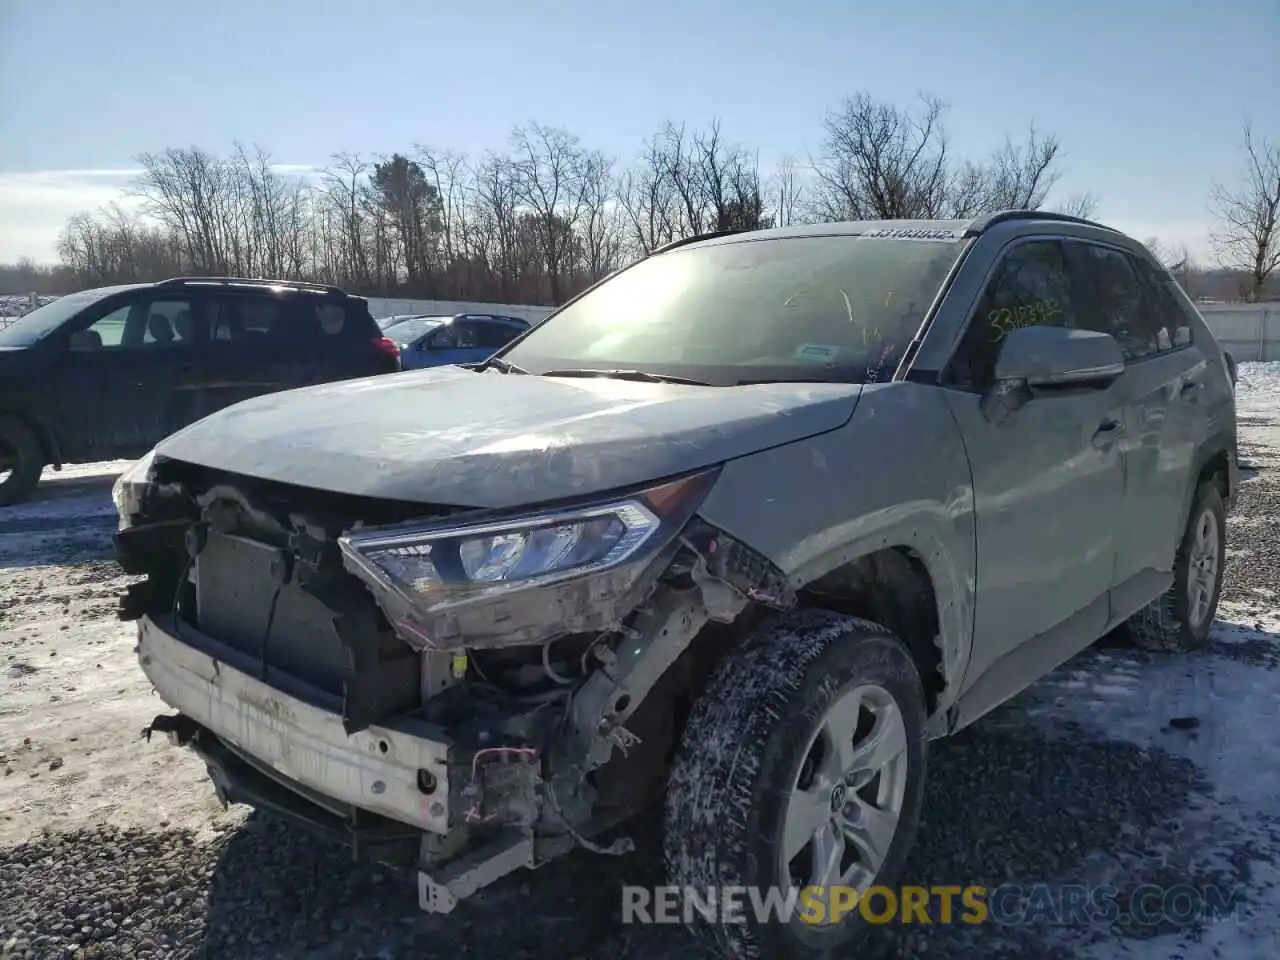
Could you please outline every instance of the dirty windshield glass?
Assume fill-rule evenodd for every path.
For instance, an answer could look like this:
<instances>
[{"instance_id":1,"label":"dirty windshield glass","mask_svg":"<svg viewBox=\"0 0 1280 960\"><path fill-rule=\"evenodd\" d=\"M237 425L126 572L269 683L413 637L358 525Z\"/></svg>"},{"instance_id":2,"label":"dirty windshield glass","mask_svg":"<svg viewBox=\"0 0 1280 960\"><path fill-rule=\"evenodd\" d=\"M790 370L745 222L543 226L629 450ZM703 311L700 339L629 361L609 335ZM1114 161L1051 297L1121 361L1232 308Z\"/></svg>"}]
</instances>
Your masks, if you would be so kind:
<instances>
[{"instance_id":1,"label":"dirty windshield glass","mask_svg":"<svg viewBox=\"0 0 1280 960\"><path fill-rule=\"evenodd\" d=\"M502 357L535 373L568 369L625 369L701 379L720 386L774 380L868 382L889 379L963 245L958 241L849 236L819 236L740 241L673 251L646 259L566 307Z\"/></svg>"}]
</instances>

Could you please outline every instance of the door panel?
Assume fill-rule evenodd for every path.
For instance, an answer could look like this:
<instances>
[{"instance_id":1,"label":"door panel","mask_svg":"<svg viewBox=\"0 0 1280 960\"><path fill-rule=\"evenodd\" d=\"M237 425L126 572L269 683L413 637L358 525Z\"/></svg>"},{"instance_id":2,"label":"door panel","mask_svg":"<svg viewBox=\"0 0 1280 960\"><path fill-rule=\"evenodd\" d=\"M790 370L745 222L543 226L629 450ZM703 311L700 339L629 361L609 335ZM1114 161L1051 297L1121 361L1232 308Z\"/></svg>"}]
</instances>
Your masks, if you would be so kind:
<instances>
[{"instance_id":1,"label":"door panel","mask_svg":"<svg viewBox=\"0 0 1280 960\"><path fill-rule=\"evenodd\" d=\"M1120 383L1008 391L999 403L993 374L1002 341L1011 329L1032 324L1079 327L1078 293L1058 240L1015 241L1006 251L978 303L945 376L946 396L966 446L973 477L977 539L974 648L965 682L967 688L995 663L1035 638L1057 628L1066 657L1101 634L1106 625L1108 596L1115 581L1116 533L1124 497L1124 475L1119 443L1123 435L1124 409Z\"/></svg>"},{"instance_id":2,"label":"door panel","mask_svg":"<svg viewBox=\"0 0 1280 960\"><path fill-rule=\"evenodd\" d=\"M313 336L308 344L289 329L292 319L288 302L285 297L228 293L209 297L209 326L211 338L205 356L205 386L209 413L251 398L320 381L323 365Z\"/></svg>"},{"instance_id":3,"label":"door panel","mask_svg":"<svg viewBox=\"0 0 1280 960\"><path fill-rule=\"evenodd\" d=\"M1118 441L1104 430L1123 416L1119 385L1106 389L1034 397L1003 423L992 423L984 416L981 396L948 391L948 399L968 452L974 478L977 554L974 650L968 673L971 679L1020 645L1081 613L1108 593L1115 580L1116 531L1125 487ZM1096 623L1079 622L1079 629L1098 637L1106 627L1106 607L1097 607Z\"/></svg>"},{"instance_id":4,"label":"door panel","mask_svg":"<svg viewBox=\"0 0 1280 960\"><path fill-rule=\"evenodd\" d=\"M88 347L67 350L60 363L58 378L65 385L63 407L65 424L81 457L121 457L138 455L198 417L202 402L197 321L189 298L166 296L159 298L144 296L96 317L87 317L80 329L94 334Z\"/></svg>"},{"instance_id":5,"label":"door panel","mask_svg":"<svg viewBox=\"0 0 1280 960\"><path fill-rule=\"evenodd\" d=\"M1081 310L1085 327L1114 335L1124 350L1127 368L1119 384L1124 408L1125 434L1120 445L1126 470L1122 526L1117 549L1117 583L1123 583L1149 571L1171 573L1183 522L1183 502L1195 454L1195 425L1198 396L1195 374L1207 365L1195 346L1174 347L1176 322L1163 317L1141 277L1141 264L1122 250L1075 240L1067 245L1069 259L1085 295Z\"/></svg>"}]
</instances>

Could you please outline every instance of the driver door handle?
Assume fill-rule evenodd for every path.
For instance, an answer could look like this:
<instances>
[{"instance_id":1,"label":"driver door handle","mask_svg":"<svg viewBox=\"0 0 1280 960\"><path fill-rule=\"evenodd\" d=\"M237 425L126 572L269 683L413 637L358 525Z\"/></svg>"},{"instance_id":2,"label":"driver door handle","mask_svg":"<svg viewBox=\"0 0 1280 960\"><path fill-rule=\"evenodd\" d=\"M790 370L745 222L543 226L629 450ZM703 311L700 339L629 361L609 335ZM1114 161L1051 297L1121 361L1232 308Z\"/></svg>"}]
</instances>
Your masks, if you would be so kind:
<instances>
[{"instance_id":1,"label":"driver door handle","mask_svg":"<svg viewBox=\"0 0 1280 960\"><path fill-rule=\"evenodd\" d=\"M1196 402L1203 387L1203 383L1197 380L1188 380L1180 387L1179 394L1180 398L1189 402Z\"/></svg>"},{"instance_id":2,"label":"driver door handle","mask_svg":"<svg viewBox=\"0 0 1280 960\"><path fill-rule=\"evenodd\" d=\"M1123 425L1119 421L1109 420L1103 423L1094 434L1092 440L1093 446L1098 449L1106 449L1116 442L1123 433Z\"/></svg>"}]
</instances>

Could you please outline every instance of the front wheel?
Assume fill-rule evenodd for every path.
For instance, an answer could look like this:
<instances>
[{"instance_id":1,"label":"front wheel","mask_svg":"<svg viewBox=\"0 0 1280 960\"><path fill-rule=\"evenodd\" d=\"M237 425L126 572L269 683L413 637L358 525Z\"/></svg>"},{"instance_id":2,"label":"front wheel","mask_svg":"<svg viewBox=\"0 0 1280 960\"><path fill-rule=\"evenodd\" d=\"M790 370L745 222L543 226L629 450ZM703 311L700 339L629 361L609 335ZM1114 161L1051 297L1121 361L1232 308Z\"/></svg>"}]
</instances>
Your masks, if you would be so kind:
<instances>
[{"instance_id":1,"label":"front wheel","mask_svg":"<svg viewBox=\"0 0 1280 960\"><path fill-rule=\"evenodd\" d=\"M809 960L865 934L868 925L850 905L872 885L892 886L898 878L918 828L925 779L926 707L920 676L906 647L882 626L826 611L808 610L779 618L761 629L722 663L692 711L668 785L664 849L669 884L721 905L732 892L746 908L733 918L693 911L694 929L728 958ZM772 898L775 905L792 900L792 912L756 910ZM838 900L846 908L835 917Z\"/></svg>"},{"instance_id":2,"label":"front wheel","mask_svg":"<svg viewBox=\"0 0 1280 960\"><path fill-rule=\"evenodd\" d=\"M1215 484L1207 482L1199 486L1175 559L1173 584L1167 592L1131 618L1129 628L1135 644L1143 649L1160 652L1187 651L1202 648L1207 642L1220 597L1225 564L1226 516L1221 494Z\"/></svg>"},{"instance_id":3,"label":"front wheel","mask_svg":"<svg viewBox=\"0 0 1280 960\"><path fill-rule=\"evenodd\" d=\"M27 424L13 416L0 416L0 506L13 505L27 500L37 488L44 466L44 456L39 439Z\"/></svg>"}]
</instances>

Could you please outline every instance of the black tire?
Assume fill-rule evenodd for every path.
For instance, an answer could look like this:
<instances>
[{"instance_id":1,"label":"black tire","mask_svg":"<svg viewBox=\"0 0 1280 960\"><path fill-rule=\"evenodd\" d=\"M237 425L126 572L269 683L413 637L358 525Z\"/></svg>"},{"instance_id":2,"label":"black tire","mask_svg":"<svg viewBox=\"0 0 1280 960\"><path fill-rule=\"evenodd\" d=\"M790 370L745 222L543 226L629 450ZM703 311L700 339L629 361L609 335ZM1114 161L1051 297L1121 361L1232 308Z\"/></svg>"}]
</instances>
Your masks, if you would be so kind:
<instances>
[{"instance_id":1,"label":"black tire","mask_svg":"<svg viewBox=\"0 0 1280 960\"><path fill-rule=\"evenodd\" d=\"M1154 652L1184 652L1202 648L1207 644L1220 597L1225 563L1226 527L1226 513L1219 489L1213 482L1204 482L1197 490L1184 532L1179 544L1174 567L1174 582L1168 591L1132 617L1129 622L1130 635L1137 647ZM1208 606L1198 622L1191 616L1189 586L1200 525L1205 522L1212 523L1216 530L1216 564Z\"/></svg>"},{"instance_id":2,"label":"black tire","mask_svg":"<svg viewBox=\"0 0 1280 960\"><path fill-rule=\"evenodd\" d=\"M866 682L891 695L905 730L906 775L900 816L875 884L896 884L918 829L925 777L926 745L926 706L920 677L907 648L881 625L817 609L785 615L763 625L721 664L694 706L669 781L664 824L664 852L669 885L682 889L756 888L763 894L782 884L783 866L780 862L782 828L792 790L829 708L846 692ZM725 957L808 960L864 936L870 926L854 910L839 924L819 929L798 921L759 923L748 905L744 922L719 922L695 915L694 933Z\"/></svg>"},{"instance_id":3,"label":"black tire","mask_svg":"<svg viewBox=\"0 0 1280 960\"><path fill-rule=\"evenodd\" d=\"M0 460L16 455L16 461L7 477L0 481L0 506L9 506L27 500L37 488L45 463L43 450L38 437L26 423L12 416L0 416Z\"/></svg>"}]
</instances>

